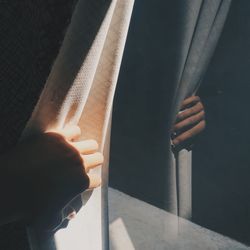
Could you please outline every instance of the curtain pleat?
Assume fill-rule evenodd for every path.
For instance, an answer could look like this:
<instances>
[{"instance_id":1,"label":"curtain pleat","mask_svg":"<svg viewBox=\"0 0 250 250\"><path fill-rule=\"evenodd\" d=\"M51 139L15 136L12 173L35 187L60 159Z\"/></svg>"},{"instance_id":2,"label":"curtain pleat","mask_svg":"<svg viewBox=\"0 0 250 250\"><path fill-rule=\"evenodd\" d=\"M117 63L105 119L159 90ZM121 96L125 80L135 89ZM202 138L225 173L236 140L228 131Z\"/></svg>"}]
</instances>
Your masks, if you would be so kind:
<instances>
[{"instance_id":1,"label":"curtain pleat","mask_svg":"<svg viewBox=\"0 0 250 250\"><path fill-rule=\"evenodd\" d=\"M100 151L104 153L105 161L102 168L94 171L102 176L102 187L85 193L75 199L70 205L78 211L76 218L68 223L67 228L59 230L55 235L49 236L34 228L29 228L29 232L31 248L35 250L64 250L85 249L92 250L109 249L108 228L108 196L107 192L108 180L109 144L112 103L124 48L133 6L133 0L79 0L61 48L39 100L22 136L24 137L36 133L40 133L52 129L62 128L70 124L78 124L82 130L81 140L93 138L100 144ZM78 203L81 207L73 207Z\"/></svg>"},{"instance_id":2,"label":"curtain pleat","mask_svg":"<svg viewBox=\"0 0 250 250\"><path fill-rule=\"evenodd\" d=\"M183 69L178 82L177 81L173 102L171 118L173 124L180 107L181 103L185 98L195 94L205 73L215 49L228 13L231 1L229 0L204 0L201 2L193 2L189 1L190 7L192 10L192 5L200 5L196 9L196 16L190 16L191 19L196 19L196 22L192 21L192 25L194 25L192 37L190 44ZM172 167L175 168L176 174L177 212L178 215L187 219L191 219L192 213L192 152L188 152L187 150L182 150L182 151L172 156ZM197 14L198 8L200 13ZM186 35L186 37L191 37L191 36ZM176 211L171 211L175 213Z\"/></svg>"}]
</instances>

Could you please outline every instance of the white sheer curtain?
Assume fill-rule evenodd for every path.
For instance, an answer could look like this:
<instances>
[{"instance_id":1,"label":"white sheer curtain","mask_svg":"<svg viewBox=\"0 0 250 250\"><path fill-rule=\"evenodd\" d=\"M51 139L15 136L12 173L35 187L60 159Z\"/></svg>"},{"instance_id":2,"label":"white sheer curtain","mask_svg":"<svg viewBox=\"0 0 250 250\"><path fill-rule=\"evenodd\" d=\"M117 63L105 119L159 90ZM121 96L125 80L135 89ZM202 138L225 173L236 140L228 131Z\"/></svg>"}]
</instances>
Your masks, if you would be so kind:
<instances>
[{"instance_id":1,"label":"white sheer curtain","mask_svg":"<svg viewBox=\"0 0 250 250\"><path fill-rule=\"evenodd\" d=\"M111 112L114 93L126 39L128 29L133 6L133 0L108 0L104 1L94 0L79 0L61 48L37 105L25 129L23 136L34 133L40 133L52 128L61 128L68 124L78 124L82 131L82 139L94 138L99 143L100 149L105 155L105 162L102 169L102 174L100 169L96 172L102 175L102 188L97 189L90 193L86 192L79 198L85 204L80 210L74 220L69 222L68 227L49 237L33 228L29 229L31 247L35 250L42 249L72 250L83 249L94 250L109 249L108 230L107 190L109 151L109 141Z\"/></svg>"}]
</instances>

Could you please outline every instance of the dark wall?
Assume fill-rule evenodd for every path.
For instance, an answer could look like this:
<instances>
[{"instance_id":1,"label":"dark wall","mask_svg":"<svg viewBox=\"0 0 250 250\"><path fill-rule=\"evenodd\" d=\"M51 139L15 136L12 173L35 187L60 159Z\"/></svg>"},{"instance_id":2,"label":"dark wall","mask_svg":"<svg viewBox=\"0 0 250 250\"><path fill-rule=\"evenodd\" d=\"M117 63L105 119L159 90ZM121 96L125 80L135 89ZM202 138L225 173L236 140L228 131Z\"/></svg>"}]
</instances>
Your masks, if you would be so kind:
<instances>
[{"instance_id":1,"label":"dark wall","mask_svg":"<svg viewBox=\"0 0 250 250\"><path fill-rule=\"evenodd\" d=\"M206 111L207 127L199 142L196 146L194 152L193 177L193 220L201 225L230 236L242 241L250 243L250 130L250 95L250 1L246 0L238 0L233 2L225 28L210 66L200 91L200 95L205 105Z\"/></svg>"}]
</instances>

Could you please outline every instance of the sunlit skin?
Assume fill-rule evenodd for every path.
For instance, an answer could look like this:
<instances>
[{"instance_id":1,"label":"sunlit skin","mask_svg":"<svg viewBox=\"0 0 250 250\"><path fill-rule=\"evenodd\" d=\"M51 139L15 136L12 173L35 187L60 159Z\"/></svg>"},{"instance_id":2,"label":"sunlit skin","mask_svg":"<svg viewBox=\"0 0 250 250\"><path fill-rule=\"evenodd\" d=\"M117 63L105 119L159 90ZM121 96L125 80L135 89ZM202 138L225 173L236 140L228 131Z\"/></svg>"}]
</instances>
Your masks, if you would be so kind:
<instances>
[{"instance_id":1,"label":"sunlit skin","mask_svg":"<svg viewBox=\"0 0 250 250\"><path fill-rule=\"evenodd\" d=\"M21 142L12 150L0 157L1 172L0 189L1 204L0 209L0 223L3 224L18 219L23 219L31 223L39 217L44 218L49 218L61 211L61 209L80 193L88 189L92 189L100 186L101 180L99 176L90 173L89 171L99 166L103 163L103 155L98 150L98 145L96 141L92 140L77 141L81 133L80 128L76 126L71 126L64 129L55 131L51 131L35 136L30 137ZM67 216L70 219L74 217L75 211Z\"/></svg>"},{"instance_id":2,"label":"sunlit skin","mask_svg":"<svg viewBox=\"0 0 250 250\"><path fill-rule=\"evenodd\" d=\"M173 128L172 138L172 142L176 150L180 150L184 148L189 149L193 145L194 141L200 133L204 130L206 126L205 115L204 107L200 99L201 98L197 96L193 96L184 100L182 104L181 109L177 116L175 124Z\"/></svg>"}]
</instances>

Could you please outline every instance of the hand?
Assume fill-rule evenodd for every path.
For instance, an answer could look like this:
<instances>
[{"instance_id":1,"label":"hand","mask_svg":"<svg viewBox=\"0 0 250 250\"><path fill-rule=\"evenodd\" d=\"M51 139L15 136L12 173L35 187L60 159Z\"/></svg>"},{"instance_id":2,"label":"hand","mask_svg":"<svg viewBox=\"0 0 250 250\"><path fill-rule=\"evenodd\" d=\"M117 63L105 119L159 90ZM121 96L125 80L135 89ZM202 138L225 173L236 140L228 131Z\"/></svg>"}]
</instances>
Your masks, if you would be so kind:
<instances>
[{"instance_id":1,"label":"hand","mask_svg":"<svg viewBox=\"0 0 250 250\"><path fill-rule=\"evenodd\" d=\"M103 163L103 154L96 152L98 148L97 142L93 140L75 141L80 134L80 128L73 126L60 131L50 132L28 138L22 142L14 149L2 158L1 163L4 163L5 171L2 175L1 186L6 192L0 191L1 197L6 200L3 204L8 207L8 204L16 205L21 212L31 221L36 221L43 222L46 227L46 219L52 217L57 214L76 196L88 188L92 189L100 185L101 181L99 177L89 173L90 170ZM15 203L9 198L11 197L18 202Z\"/></svg>"},{"instance_id":2,"label":"hand","mask_svg":"<svg viewBox=\"0 0 250 250\"><path fill-rule=\"evenodd\" d=\"M193 96L184 100L181 107L181 111L178 113L175 125L173 126L172 141L173 145L176 150L180 150L184 148L189 149L191 148L197 136L204 130L206 125L205 118L205 113L203 104L198 96Z\"/></svg>"}]
</instances>

